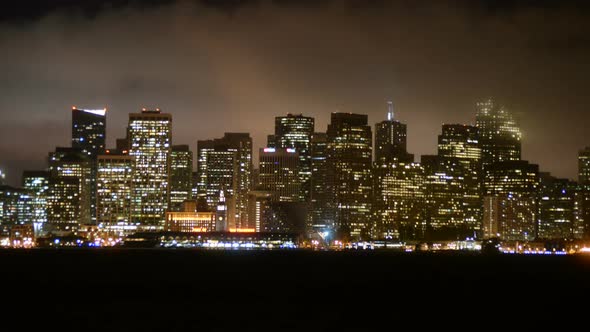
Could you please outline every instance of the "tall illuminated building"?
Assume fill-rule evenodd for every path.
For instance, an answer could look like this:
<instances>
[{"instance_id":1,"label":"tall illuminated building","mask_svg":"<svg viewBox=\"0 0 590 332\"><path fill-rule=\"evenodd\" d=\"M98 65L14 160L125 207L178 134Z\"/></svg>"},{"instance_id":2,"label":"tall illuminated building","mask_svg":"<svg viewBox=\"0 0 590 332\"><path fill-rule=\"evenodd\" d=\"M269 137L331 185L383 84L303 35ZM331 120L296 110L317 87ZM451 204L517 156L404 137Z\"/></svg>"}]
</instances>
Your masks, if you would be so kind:
<instances>
[{"instance_id":1,"label":"tall illuminated building","mask_svg":"<svg viewBox=\"0 0 590 332\"><path fill-rule=\"evenodd\" d=\"M310 226L314 229L321 230L331 226L332 222L328 208L329 204L329 194L327 186L327 151L328 139L326 133L317 132L313 134L311 144L311 165L312 169L311 180L311 193L310 198L311 222Z\"/></svg>"},{"instance_id":2,"label":"tall illuminated building","mask_svg":"<svg viewBox=\"0 0 590 332\"><path fill-rule=\"evenodd\" d=\"M108 149L97 157L97 211L96 213L98 225L109 232L118 233L114 235L124 236L124 232L118 232L129 227L131 219L132 207L132 202L135 161L133 157L129 155L127 151L113 150Z\"/></svg>"},{"instance_id":3,"label":"tall illuminated building","mask_svg":"<svg viewBox=\"0 0 590 332\"><path fill-rule=\"evenodd\" d=\"M34 228L36 234L40 234L44 226L47 222L48 194L49 194L49 172L45 171L23 171L23 188L31 194L32 198L32 221Z\"/></svg>"},{"instance_id":4,"label":"tall illuminated building","mask_svg":"<svg viewBox=\"0 0 590 332\"><path fill-rule=\"evenodd\" d=\"M561 239L574 239L576 236L575 232L576 220L576 194L577 184L567 179L562 179L556 178L546 173L540 173L539 200L538 237L541 239L548 239L552 240Z\"/></svg>"},{"instance_id":5,"label":"tall illuminated building","mask_svg":"<svg viewBox=\"0 0 590 332\"><path fill-rule=\"evenodd\" d=\"M418 163L384 162L375 164L373 169L375 182L374 187L374 193L375 197L374 206L376 221L376 230L375 237L379 238L409 240L421 238L423 235L425 215L425 172L423 167Z\"/></svg>"},{"instance_id":6,"label":"tall illuminated building","mask_svg":"<svg viewBox=\"0 0 590 332\"><path fill-rule=\"evenodd\" d=\"M49 154L49 188L47 218L47 231L72 232L76 232L81 225L86 225L91 224L92 216L91 210L92 170L92 161L89 156L80 149L74 148L58 148L53 152Z\"/></svg>"},{"instance_id":7,"label":"tall illuminated building","mask_svg":"<svg viewBox=\"0 0 590 332\"><path fill-rule=\"evenodd\" d=\"M147 228L158 228L163 226L165 212L168 207L169 193L170 157L172 134L172 116L166 113L162 113L160 109L148 110L144 108L141 113L133 113L129 114L128 136L130 148L129 155L135 159L135 173L132 192L132 212L131 216L132 222L138 222Z\"/></svg>"},{"instance_id":8,"label":"tall illuminated building","mask_svg":"<svg viewBox=\"0 0 590 332\"><path fill-rule=\"evenodd\" d=\"M294 148L261 148L259 154L259 181L261 190L271 192L273 201L282 202L299 202L303 199L300 194L301 179L298 172L300 163L299 155Z\"/></svg>"},{"instance_id":9,"label":"tall illuminated building","mask_svg":"<svg viewBox=\"0 0 590 332\"><path fill-rule=\"evenodd\" d=\"M497 104L491 99L476 103L476 125L479 130L479 141L482 152L482 165L486 167L496 162L519 160L521 159L521 131L513 115L504 107Z\"/></svg>"},{"instance_id":10,"label":"tall illuminated building","mask_svg":"<svg viewBox=\"0 0 590 332\"><path fill-rule=\"evenodd\" d=\"M372 208L372 134L367 115L347 113L331 113L331 120L327 130L328 143L327 148L327 184L329 199L329 207L334 227L340 238L368 238L373 225L371 216Z\"/></svg>"},{"instance_id":11,"label":"tall illuminated building","mask_svg":"<svg viewBox=\"0 0 590 332\"><path fill-rule=\"evenodd\" d=\"M106 134L106 109L95 110L83 109L79 109L74 106L72 109L72 147L81 149L84 154L86 154L92 158L96 158L99 154L103 152L105 148Z\"/></svg>"},{"instance_id":12,"label":"tall illuminated building","mask_svg":"<svg viewBox=\"0 0 590 332\"><path fill-rule=\"evenodd\" d=\"M188 145L173 145L171 152L170 181L170 211L181 211L183 201L191 199L192 195L193 179L192 165L193 163L193 154Z\"/></svg>"},{"instance_id":13,"label":"tall illuminated building","mask_svg":"<svg viewBox=\"0 0 590 332\"><path fill-rule=\"evenodd\" d=\"M220 191L224 190L228 213L227 220L231 227L241 228L248 223L248 192L251 188L252 164L252 139L248 133L225 133L221 139L201 140L197 142L197 166L198 178L197 189L198 195L197 200L206 200L209 209L214 212L219 202Z\"/></svg>"},{"instance_id":14,"label":"tall illuminated building","mask_svg":"<svg viewBox=\"0 0 590 332\"><path fill-rule=\"evenodd\" d=\"M498 237L503 240L522 241L532 240L536 238L536 227L538 215L538 198L539 176L538 165L531 164L526 161L508 161L495 163L488 167L485 172L484 187L484 208L483 229L485 238Z\"/></svg>"},{"instance_id":15,"label":"tall illuminated building","mask_svg":"<svg viewBox=\"0 0 590 332\"><path fill-rule=\"evenodd\" d=\"M375 124L375 160L377 163L392 162L399 162L410 163L414 161L414 155L407 153L407 126L399 121L395 119L393 105L392 101L388 101L388 107L387 120Z\"/></svg>"},{"instance_id":16,"label":"tall illuminated building","mask_svg":"<svg viewBox=\"0 0 590 332\"><path fill-rule=\"evenodd\" d=\"M578 180L580 185L586 186L590 186L590 147L587 147L579 151L578 158Z\"/></svg>"},{"instance_id":17,"label":"tall illuminated building","mask_svg":"<svg viewBox=\"0 0 590 332\"><path fill-rule=\"evenodd\" d=\"M11 231L15 226L22 225L32 225L34 215L34 198L31 192L26 189L16 188L6 185L0 185L0 235L5 236L9 235Z\"/></svg>"},{"instance_id":18,"label":"tall illuminated building","mask_svg":"<svg viewBox=\"0 0 590 332\"><path fill-rule=\"evenodd\" d=\"M96 185L95 181L96 177L96 157L104 151L106 138L106 109L78 109L75 105L72 109L72 147L79 149L85 154L87 154L92 162L91 167L92 174L90 179L91 185L91 208L92 220L95 220Z\"/></svg>"},{"instance_id":19,"label":"tall illuminated building","mask_svg":"<svg viewBox=\"0 0 590 332\"><path fill-rule=\"evenodd\" d=\"M576 226L575 232L577 237L581 237L585 239L590 239L590 147L587 147L579 151L578 158L578 180L579 184L576 200L577 207Z\"/></svg>"},{"instance_id":20,"label":"tall illuminated building","mask_svg":"<svg viewBox=\"0 0 590 332\"><path fill-rule=\"evenodd\" d=\"M481 180L481 150L478 144L478 128L473 126L457 124L442 125L442 131L438 138L438 156L423 156L423 163L427 176L426 186L428 211L427 216L428 224L427 233L429 239L462 239L476 235L481 234L482 211Z\"/></svg>"},{"instance_id":21,"label":"tall illuminated building","mask_svg":"<svg viewBox=\"0 0 590 332\"><path fill-rule=\"evenodd\" d=\"M310 197L311 161L311 141L314 130L314 118L305 116L301 114L287 114L287 116L281 116L275 117L275 132L273 136L274 144L268 146L272 148L284 149L291 148L297 151L299 158L298 174L299 178L301 200L308 202ZM270 138L268 143L272 143Z\"/></svg>"}]
</instances>

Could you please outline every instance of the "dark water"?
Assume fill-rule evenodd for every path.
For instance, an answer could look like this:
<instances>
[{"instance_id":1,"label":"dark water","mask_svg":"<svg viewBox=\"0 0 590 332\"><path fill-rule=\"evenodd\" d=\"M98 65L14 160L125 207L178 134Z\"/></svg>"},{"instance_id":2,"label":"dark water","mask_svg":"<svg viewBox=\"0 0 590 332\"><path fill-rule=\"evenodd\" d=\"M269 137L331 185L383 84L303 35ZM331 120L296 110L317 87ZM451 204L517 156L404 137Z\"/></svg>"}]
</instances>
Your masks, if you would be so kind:
<instances>
[{"instance_id":1,"label":"dark water","mask_svg":"<svg viewBox=\"0 0 590 332\"><path fill-rule=\"evenodd\" d=\"M590 309L590 256L484 256L477 254L412 254L371 251L330 252L288 251L250 251L132 250L73 250L0 251L3 312L4 319L43 327L61 327L80 330L125 331L192 331L293 330L297 331L348 330L362 331L411 329L421 331L427 328L473 330L491 327L508 330L558 326L588 321L586 312Z\"/></svg>"}]
</instances>

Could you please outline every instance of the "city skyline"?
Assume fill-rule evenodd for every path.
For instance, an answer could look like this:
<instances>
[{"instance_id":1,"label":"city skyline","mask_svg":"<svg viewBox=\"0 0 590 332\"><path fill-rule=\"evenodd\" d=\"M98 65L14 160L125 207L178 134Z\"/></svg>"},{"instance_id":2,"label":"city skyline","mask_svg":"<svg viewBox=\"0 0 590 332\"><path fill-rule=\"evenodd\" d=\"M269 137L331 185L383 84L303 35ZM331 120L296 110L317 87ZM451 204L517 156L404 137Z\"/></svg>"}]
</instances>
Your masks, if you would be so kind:
<instances>
[{"instance_id":1,"label":"city skyline","mask_svg":"<svg viewBox=\"0 0 590 332\"><path fill-rule=\"evenodd\" d=\"M590 135L584 127L588 102L585 92L586 62L590 49L585 36L590 25L584 15L590 7L580 2L568 1L550 5L546 2L494 5L489 1L436 3L427 1L414 6L401 2L372 2L363 6L353 1L332 2L254 1L223 2L220 6L201 1L162 1L160 5L140 5L114 1L123 5L100 10L58 1L52 8L23 11L19 5L10 5L0 16L0 40L5 50L0 67L5 74L0 144L1 164L10 185L20 185L22 170L44 169L46 152L69 144L69 111L72 105L96 109L109 108L107 147L115 147L114 140L124 136L127 115L144 107L159 107L175 116L173 144L188 144L194 153L197 141L222 136L224 132L249 132L253 139L254 162L268 135L273 132L273 118L291 113L315 117L317 132L325 131L332 111L368 114L370 126L387 118L386 101L393 100L396 117L408 125L408 152L417 156L435 154L440 127L443 123L475 124L475 102L490 95L516 115L523 132L522 157L556 176L577 180L577 153L590 143ZM92 0L84 3L97 5L104 2ZM557 23L547 27L546 20ZM142 44L134 40L150 40Z\"/></svg>"}]
</instances>

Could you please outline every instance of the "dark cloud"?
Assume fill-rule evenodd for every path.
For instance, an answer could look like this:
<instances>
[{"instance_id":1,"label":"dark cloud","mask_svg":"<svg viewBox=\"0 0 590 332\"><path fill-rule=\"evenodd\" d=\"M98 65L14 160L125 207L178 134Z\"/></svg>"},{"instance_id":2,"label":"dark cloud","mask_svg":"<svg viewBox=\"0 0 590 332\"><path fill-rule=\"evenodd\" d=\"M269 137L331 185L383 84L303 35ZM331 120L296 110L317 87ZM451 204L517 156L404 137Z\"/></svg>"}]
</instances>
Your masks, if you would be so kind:
<instances>
[{"instance_id":1,"label":"dark cloud","mask_svg":"<svg viewBox=\"0 0 590 332\"><path fill-rule=\"evenodd\" d=\"M577 150L590 143L590 134L583 125L590 120L586 78L590 75L587 6L579 2L429 1L251 1L19 1L2 9L0 19L7 23L0 25L0 70L3 74L0 103L0 167L5 167L16 184L22 169L41 166L52 147L69 143L69 107L108 107L108 144L123 135L128 115L144 106L161 108L174 114L174 143L195 146L197 140L222 136L224 131L251 131L257 147L264 145L265 136L273 130L274 116L291 112L316 116L316 129L324 132L332 110L367 113L372 124L384 118L386 100L393 99L398 117L408 124L410 151L417 154L434 154L441 123L473 123L475 100L492 94L518 114L524 131L524 157L559 176L575 177ZM41 6L27 13L33 2Z\"/></svg>"}]
</instances>

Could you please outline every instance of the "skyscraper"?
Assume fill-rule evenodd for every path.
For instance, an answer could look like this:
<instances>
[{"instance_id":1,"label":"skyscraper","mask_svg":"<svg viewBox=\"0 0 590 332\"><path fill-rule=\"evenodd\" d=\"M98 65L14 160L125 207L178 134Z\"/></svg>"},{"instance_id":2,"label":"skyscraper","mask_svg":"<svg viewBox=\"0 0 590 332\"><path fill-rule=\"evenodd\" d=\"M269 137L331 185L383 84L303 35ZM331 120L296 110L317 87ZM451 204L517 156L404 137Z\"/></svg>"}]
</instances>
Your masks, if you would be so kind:
<instances>
[{"instance_id":1,"label":"skyscraper","mask_svg":"<svg viewBox=\"0 0 590 332\"><path fill-rule=\"evenodd\" d=\"M495 103L491 98L477 103L476 125L479 130L479 140L482 153L482 163L484 167L497 162L520 160L521 156L521 131L512 114L506 108Z\"/></svg>"},{"instance_id":2,"label":"skyscraper","mask_svg":"<svg viewBox=\"0 0 590 332\"><path fill-rule=\"evenodd\" d=\"M48 231L76 232L81 225L86 225L91 223L91 215L92 161L89 156L80 149L74 148L58 148L53 152L49 154L49 188L47 220Z\"/></svg>"},{"instance_id":3,"label":"skyscraper","mask_svg":"<svg viewBox=\"0 0 590 332\"><path fill-rule=\"evenodd\" d=\"M168 206L169 184L170 155L172 136L172 116L166 113L162 113L160 109L148 110L144 108L141 113L129 113L128 137L130 144L129 155L135 158L135 174L133 183L132 206L131 222L139 222L142 226L153 227L157 228L163 226L165 212Z\"/></svg>"},{"instance_id":4,"label":"skyscraper","mask_svg":"<svg viewBox=\"0 0 590 332\"><path fill-rule=\"evenodd\" d=\"M576 216L576 194L577 184L567 179L559 179L554 177L547 173L540 173L539 198L539 212L538 237L542 239L572 239L576 236L575 232Z\"/></svg>"},{"instance_id":5,"label":"skyscraper","mask_svg":"<svg viewBox=\"0 0 590 332\"><path fill-rule=\"evenodd\" d=\"M579 183L578 190L576 194L577 209L576 222L576 230L575 228L576 237L582 237L585 239L590 239L590 147L587 147L579 151L578 158L578 172L579 176L578 179Z\"/></svg>"},{"instance_id":6,"label":"skyscraper","mask_svg":"<svg viewBox=\"0 0 590 332\"><path fill-rule=\"evenodd\" d=\"M248 223L248 198L247 194L251 187L252 159L252 139L248 133L225 133L223 138L210 140L200 140L197 145L198 151L197 163L198 181L197 185L198 199L206 199L210 211L215 211L219 201L220 191L224 190L228 213L227 220L231 227L241 228Z\"/></svg>"},{"instance_id":7,"label":"skyscraper","mask_svg":"<svg viewBox=\"0 0 590 332\"><path fill-rule=\"evenodd\" d=\"M79 109L74 106L72 109L72 147L81 149L83 153L88 155L93 159L105 149L106 133L106 109L98 110Z\"/></svg>"},{"instance_id":8,"label":"skyscraper","mask_svg":"<svg viewBox=\"0 0 590 332\"><path fill-rule=\"evenodd\" d=\"M492 230L497 229L500 239L518 241L531 240L536 237L536 228L538 213L537 191L539 184L539 176L538 165L531 164L526 161L508 161L494 163L486 169L484 184L485 191L484 196L484 219L484 238L497 236ZM487 218L498 215L498 218L493 220ZM497 211L497 213L490 212Z\"/></svg>"},{"instance_id":9,"label":"skyscraper","mask_svg":"<svg viewBox=\"0 0 590 332\"><path fill-rule=\"evenodd\" d=\"M33 211L32 212L32 222L35 230L35 234L39 235L47 221L47 211L49 188L49 172L45 171L23 171L23 188L31 194L32 198Z\"/></svg>"},{"instance_id":10,"label":"skyscraper","mask_svg":"<svg viewBox=\"0 0 590 332\"><path fill-rule=\"evenodd\" d=\"M293 148L297 151L299 158L299 168L298 172L300 187L300 195L302 201L308 202L310 197L311 159L311 141L314 130L314 118L304 116L301 114L296 115L290 114L286 116L281 116L275 117L275 132L273 136L274 146L268 146L281 149ZM270 137L268 142L273 144Z\"/></svg>"},{"instance_id":11,"label":"skyscraper","mask_svg":"<svg viewBox=\"0 0 590 332\"><path fill-rule=\"evenodd\" d=\"M346 113L332 113L327 132L328 143L327 148L327 186L329 194L329 206L332 216L333 224L338 233L339 237L348 238L368 237L372 227L372 176L371 172L372 162L372 135L371 128L367 123L369 116L365 115Z\"/></svg>"},{"instance_id":12,"label":"skyscraper","mask_svg":"<svg viewBox=\"0 0 590 332\"><path fill-rule=\"evenodd\" d=\"M579 151L578 158L578 180L580 185L585 186L590 186L590 147L587 147Z\"/></svg>"},{"instance_id":13,"label":"skyscraper","mask_svg":"<svg viewBox=\"0 0 590 332\"><path fill-rule=\"evenodd\" d=\"M327 185L327 145L328 141L326 133L317 132L313 134L311 145L311 165L312 169L311 180L311 227L315 229L320 230L332 225L333 221L328 210L329 200Z\"/></svg>"},{"instance_id":14,"label":"skyscraper","mask_svg":"<svg viewBox=\"0 0 590 332\"><path fill-rule=\"evenodd\" d=\"M414 156L407 153L407 126L399 121L395 119L393 107L391 100L388 104L387 120L375 124L375 160L377 163L390 162L399 162L410 163L414 161Z\"/></svg>"},{"instance_id":15,"label":"skyscraper","mask_svg":"<svg viewBox=\"0 0 590 332\"><path fill-rule=\"evenodd\" d=\"M259 173L260 189L271 193L271 197L273 201L282 202L297 202L301 201L300 190L301 183L298 171L299 169L299 156L295 149L291 148L261 148L259 154Z\"/></svg>"},{"instance_id":16,"label":"skyscraper","mask_svg":"<svg viewBox=\"0 0 590 332\"><path fill-rule=\"evenodd\" d=\"M90 183L91 187L90 191L91 217L93 221L96 220L96 211L95 207L96 199L96 159L98 155L104 151L106 138L106 108L94 110L86 109L79 109L74 106L72 109L72 147L79 149L91 159L91 172Z\"/></svg>"},{"instance_id":17,"label":"skyscraper","mask_svg":"<svg viewBox=\"0 0 590 332\"><path fill-rule=\"evenodd\" d=\"M473 126L457 124L442 125L442 131L438 138L438 156L429 158L423 157L423 164L427 173L428 229L430 239L452 239L463 238L479 234L481 230L482 215L481 176L481 150L478 144L478 128Z\"/></svg>"},{"instance_id":18,"label":"skyscraper","mask_svg":"<svg viewBox=\"0 0 590 332\"><path fill-rule=\"evenodd\" d=\"M134 175L135 159L125 152L116 150L106 150L104 154L99 155L97 159L97 221L98 225L117 236L123 236L125 232L120 232L117 230L129 229L129 225L131 220L132 206L132 190Z\"/></svg>"},{"instance_id":19,"label":"skyscraper","mask_svg":"<svg viewBox=\"0 0 590 332\"><path fill-rule=\"evenodd\" d=\"M173 145L171 152L170 185L170 211L181 211L183 201L191 199L192 195L192 188L193 184L192 179L192 174L193 154L188 145Z\"/></svg>"},{"instance_id":20,"label":"skyscraper","mask_svg":"<svg viewBox=\"0 0 590 332\"><path fill-rule=\"evenodd\" d=\"M375 237L380 238L393 238L407 240L421 238L423 233L425 216L424 212L425 200L425 175L424 168L418 163L384 162L374 164L374 184L376 228Z\"/></svg>"}]
</instances>

